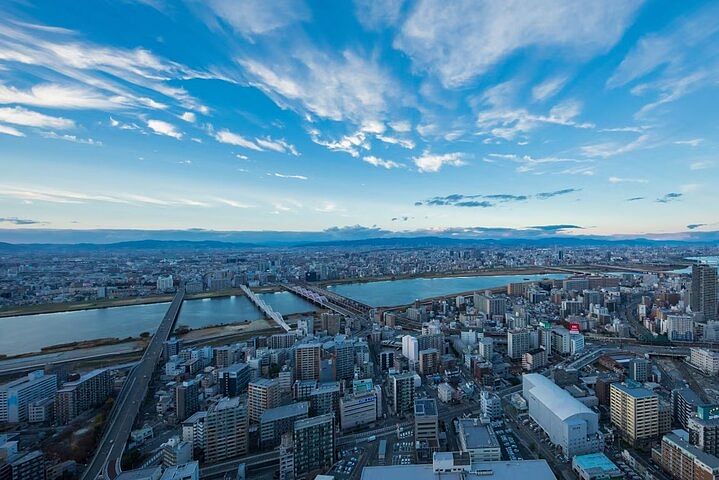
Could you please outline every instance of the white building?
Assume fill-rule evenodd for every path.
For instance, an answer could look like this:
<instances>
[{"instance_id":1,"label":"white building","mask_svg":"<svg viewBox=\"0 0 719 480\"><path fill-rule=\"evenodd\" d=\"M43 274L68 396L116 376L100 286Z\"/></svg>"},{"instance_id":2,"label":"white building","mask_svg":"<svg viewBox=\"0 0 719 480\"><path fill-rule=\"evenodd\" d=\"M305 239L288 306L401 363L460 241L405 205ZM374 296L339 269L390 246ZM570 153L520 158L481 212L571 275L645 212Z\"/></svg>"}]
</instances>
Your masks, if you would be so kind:
<instances>
[{"instance_id":1,"label":"white building","mask_svg":"<svg viewBox=\"0 0 719 480\"><path fill-rule=\"evenodd\" d=\"M173 275L168 275L166 276L159 276L157 279L157 290L161 292L165 292L173 290L174 287L173 282Z\"/></svg>"},{"instance_id":2,"label":"white building","mask_svg":"<svg viewBox=\"0 0 719 480\"><path fill-rule=\"evenodd\" d=\"M570 333L570 354L575 355L582 352L585 346L585 340L584 336L580 333Z\"/></svg>"},{"instance_id":3,"label":"white building","mask_svg":"<svg viewBox=\"0 0 719 480\"><path fill-rule=\"evenodd\" d=\"M454 397L455 393L455 389L450 385L445 382L439 385L437 389L438 399L444 403L448 403L452 401Z\"/></svg>"},{"instance_id":4,"label":"white building","mask_svg":"<svg viewBox=\"0 0 719 480\"><path fill-rule=\"evenodd\" d=\"M357 426L375 422L377 419L377 403L378 399L373 388L370 392L360 394L346 395L340 399L340 421L341 429L345 430L353 428Z\"/></svg>"},{"instance_id":5,"label":"white building","mask_svg":"<svg viewBox=\"0 0 719 480\"><path fill-rule=\"evenodd\" d=\"M692 315L668 315L663 324L663 333L666 333L670 340L689 341L693 341L694 327L694 323Z\"/></svg>"},{"instance_id":6,"label":"white building","mask_svg":"<svg viewBox=\"0 0 719 480\"><path fill-rule=\"evenodd\" d=\"M487 461L497 461L501 460L501 449L495 433L489 424L483 424L476 418L463 418L458 420L458 435L460 451L469 453L471 463Z\"/></svg>"},{"instance_id":7,"label":"white building","mask_svg":"<svg viewBox=\"0 0 719 480\"><path fill-rule=\"evenodd\" d=\"M487 361L491 361L493 354L493 345L494 343L492 337L484 337L479 340L478 347L480 348L478 349L479 355L483 357Z\"/></svg>"},{"instance_id":8,"label":"white building","mask_svg":"<svg viewBox=\"0 0 719 480\"><path fill-rule=\"evenodd\" d=\"M497 394L482 389L480 396L480 403L483 416L487 417L493 420L501 418L503 414L501 400Z\"/></svg>"},{"instance_id":9,"label":"white building","mask_svg":"<svg viewBox=\"0 0 719 480\"><path fill-rule=\"evenodd\" d=\"M560 446L564 454L569 457L576 455L601 451L604 445L603 437L599 429L598 414L591 410L575 398L568 392L558 386L549 379L539 374L527 374L522 377L523 398L527 401L530 416L547 434L551 442Z\"/></svg>"},{"instance_id":10,"label":"white building","mask_svg":"<svg viewBox=\"0 0 719 480\"><path fill-rule=\"evenodd\" d=\"M54 398L57 390L57 380L56 375L45 375L41 369L33 372L22 378L0 385L0 422L7 422L14 423L27 421L29 413L28 408L29 404L34 401L46 398Z\"/></svg>"},{"instance_id":11,"label":"white building","mask_svg":"<svg viewBox=\"0 0 719 480\"><path fill-rule=\"evenodd\" d=\"M690 350L690 363L706 374L711 375L716 375L719 371L719 352L709 350L704 348L692 347Z\"/></svg>"},{"instance_id":12,"label":"white building","mask_svg":"<svg viewBox=\"0 0 719 480\"><path fill-rule=\"evenodd\" d=\"M523 354L530 350L530 336L528 331L524 330L516 330L507 332L507 340L508 356L513 359L517 359L522 358Z\"/></svg>"},{"instance_id":13,"label":"white building","mask_svg":"<svg viewBox=\"0 0 719 480\"><path fill-rule=\"evenodd\" d=\"M402 353L410 362L414 363L418 362L419 356L419 350L418 341L416 337L410 335L406 335L402 337Z\"/></svg>"}]
</instances>

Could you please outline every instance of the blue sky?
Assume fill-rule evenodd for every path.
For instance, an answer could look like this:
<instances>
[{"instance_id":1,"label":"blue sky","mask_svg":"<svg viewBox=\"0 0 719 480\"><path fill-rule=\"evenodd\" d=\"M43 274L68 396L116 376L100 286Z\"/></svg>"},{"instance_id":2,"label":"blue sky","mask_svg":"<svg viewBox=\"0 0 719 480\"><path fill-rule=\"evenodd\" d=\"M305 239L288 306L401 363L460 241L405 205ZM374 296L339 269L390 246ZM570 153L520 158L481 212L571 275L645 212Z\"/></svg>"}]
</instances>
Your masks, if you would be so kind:
<instances>
[{"instance_id":1,"label":"blue sky","mask_svg":"<svg viewBox=\"0 0 719 480\"><path fill-rule=\"evenodd\" d=\"M392 231L454 231L463 229L544 227L542 231L597 235L717 230L719 79L719 5L711 2L605 1L426 1L340 2L192 0L2 2L0 26L0 228L98 229L103 228L321 231L328 228L358 225Z\"/></svg>"}]
</instances>

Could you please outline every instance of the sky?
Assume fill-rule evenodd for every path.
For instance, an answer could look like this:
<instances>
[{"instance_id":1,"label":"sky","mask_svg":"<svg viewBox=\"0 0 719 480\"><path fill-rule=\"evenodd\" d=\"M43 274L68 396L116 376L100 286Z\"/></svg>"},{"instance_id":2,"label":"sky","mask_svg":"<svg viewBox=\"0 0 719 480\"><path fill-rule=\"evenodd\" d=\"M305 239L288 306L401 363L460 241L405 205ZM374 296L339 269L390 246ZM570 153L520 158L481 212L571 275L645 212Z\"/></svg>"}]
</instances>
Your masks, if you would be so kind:
<instances>
[{"instance_id":1,"label":"sky","mask_svg":"<svg viewBox=\"0 0 719 480\"><path fill-rule=\"evenodd\" d=\"M538 232L544 234L616 235L719 231L717 188L719 177L719 6L716 2L615 0L595 1L420 1L186 0L83 0L5 1L0 6L0 229L106 229L256 231L330 231L347 228L401 232Z\"/></svg>"}]
</instances>

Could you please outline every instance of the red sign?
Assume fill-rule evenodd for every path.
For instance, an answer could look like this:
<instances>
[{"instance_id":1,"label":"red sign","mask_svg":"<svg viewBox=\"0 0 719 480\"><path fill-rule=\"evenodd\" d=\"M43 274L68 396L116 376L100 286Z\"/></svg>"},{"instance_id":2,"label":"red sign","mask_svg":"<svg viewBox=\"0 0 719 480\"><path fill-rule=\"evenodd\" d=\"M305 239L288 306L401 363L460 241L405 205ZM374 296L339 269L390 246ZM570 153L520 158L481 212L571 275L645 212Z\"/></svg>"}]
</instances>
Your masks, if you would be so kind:
<instances>
[{"instance_id":1,"label":"red sign","mask_svg":"<svg viewBox=\"0 0 719 480\"><path fill-rule=\"evenodd\" d=\"M570 328L570 332L580 332L580 324L578 323L571 323L569 324Z\"/></svg>"}]
</instances>

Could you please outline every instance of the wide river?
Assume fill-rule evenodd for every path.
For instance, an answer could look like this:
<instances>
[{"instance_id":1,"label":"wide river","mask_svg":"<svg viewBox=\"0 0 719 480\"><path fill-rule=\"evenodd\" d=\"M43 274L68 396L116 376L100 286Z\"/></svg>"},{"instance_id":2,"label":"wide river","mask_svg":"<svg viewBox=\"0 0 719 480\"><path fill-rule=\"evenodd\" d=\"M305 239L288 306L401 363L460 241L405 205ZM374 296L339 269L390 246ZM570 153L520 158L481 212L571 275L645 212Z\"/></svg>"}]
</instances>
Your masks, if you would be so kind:
<instances>
[{"instance_id":1,"label":"wide river","mask_svg":"<svg viewBox=\"0 0 719 480\"><path fill-rule=\"evenodd\" d=\"M0 353L10 355L38 351L43 347L64 343L110 337L124 338L137 336L143 332L154 332L168 307L167 303L152 304L0 318ZM474 276L412 279L336 285L329 287L339 293L374 306L391 306L411 303L416 299L502 286L512 282L530 280L535 281L544 278L565 278L561 273L540 275ZM194 328L256 320L263 317L257 308L244 296L185 301L177 324ZM285 315L315 310L311 304L288 292L260 294L260 296L277 311Z\"/></svg>"},{"instance_id":2,"label":"wide river","mask_svg":"<svg viewBox=\"0 0 719 480\"><path fill-rule=\"evenodd\" d=\"M547 278L552 279L562 279L568 276L564 274L540 274L536 275L475 276L458 277L424 278L330 285L329 289L337 293L372 306L388 306L409 304L418 299L428 298L462 292L473 291L481 291L488 288L499 287L515 282L528 281L536 281Z\"/></svg>"}]
</instances>

